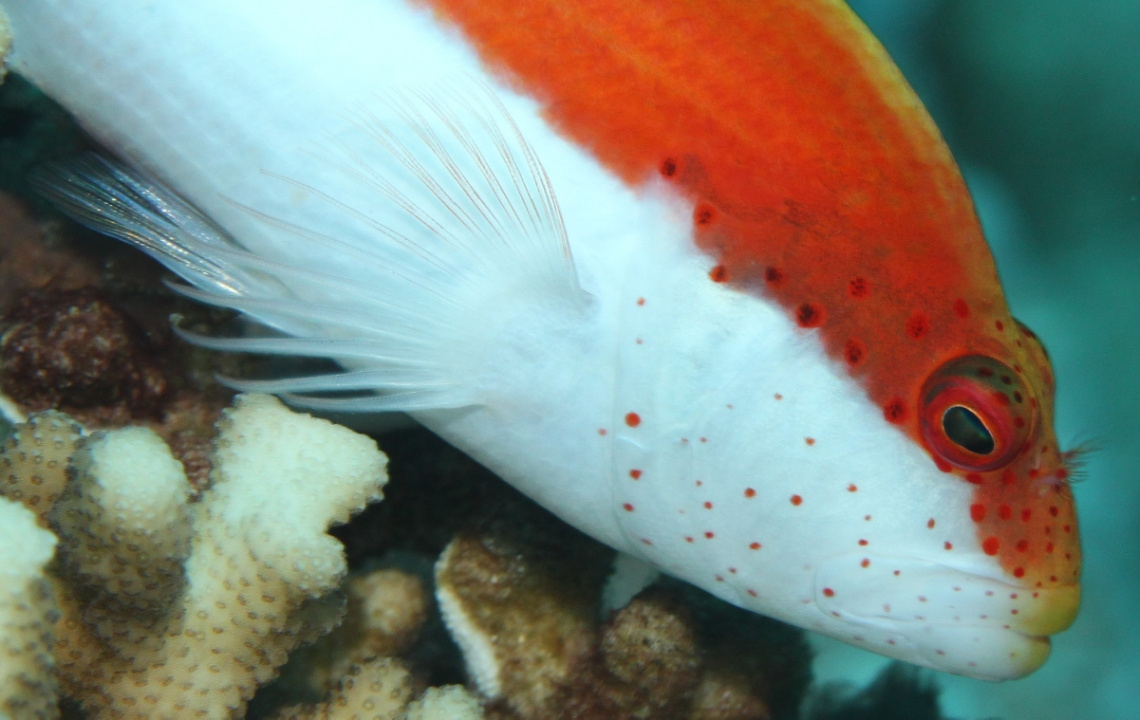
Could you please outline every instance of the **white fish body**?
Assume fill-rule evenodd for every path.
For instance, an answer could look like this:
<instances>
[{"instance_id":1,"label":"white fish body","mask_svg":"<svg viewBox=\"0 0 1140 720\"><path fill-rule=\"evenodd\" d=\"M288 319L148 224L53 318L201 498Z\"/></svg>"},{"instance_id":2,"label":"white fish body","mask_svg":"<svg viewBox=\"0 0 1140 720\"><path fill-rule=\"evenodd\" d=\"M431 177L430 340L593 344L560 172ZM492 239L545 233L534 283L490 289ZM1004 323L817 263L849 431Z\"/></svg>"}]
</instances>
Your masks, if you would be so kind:
<instances>
[{"instance_id":1,"label":"white fish body","mask_svg":"<svg viewBox=\"0 0 1140 720\"><path fill-rule=\"evenodd\" d=\"M424 9L403 1L334 0L317 4L286 1L1 0L15 39L9 63L65 106L105 145L174 189L242 248L208 229L153 224L143 243L208 302L235 307L292 338L206 342L218 348L332 356L352 371L333 380L261 386L283 392L364 388L381 391L356 409L405 411L576 527L739 605L911 662L993 680L1032 672L1048 655L1048 635L1065 627L1076 605L1075 583L1014 600L1020 584L982 548L969 512L974 488L935 468L928 450L888 422L857 381L774 301L708 278L718 261L693 241L692 204L658 177L633 188L549 122L542 103L490 72L470 44ZM116 213L117 224L158 213ZM152 238L173 239L164 255Z\"/></svg>"}]
</instances>

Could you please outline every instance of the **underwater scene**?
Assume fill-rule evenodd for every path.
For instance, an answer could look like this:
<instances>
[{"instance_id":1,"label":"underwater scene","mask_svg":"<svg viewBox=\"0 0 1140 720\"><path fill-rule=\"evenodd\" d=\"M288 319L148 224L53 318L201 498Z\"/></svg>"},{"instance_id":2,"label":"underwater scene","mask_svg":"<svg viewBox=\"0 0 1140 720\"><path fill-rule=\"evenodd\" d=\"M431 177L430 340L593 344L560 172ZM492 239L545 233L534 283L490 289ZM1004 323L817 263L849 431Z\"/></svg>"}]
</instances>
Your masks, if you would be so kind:
<instances>
[{"instance_id":1,"label":"underwater scene","mask_svg":"<svg viewBox=\"0 0 1140 720\"><path fill-rule=\"evenodd\" d=\"M448 261L447 242L384 255L360 249L317 269L326 248L348 248L290 215L335 180L261 173L288 186L280 205L260 205L230 187L187 205L150 178L90 155L108 152L30 81L9 70L0 94L0 718L377 718L407 720L1121 720L1140 714L1140 137L1140 4L1129 0L848 0L927 107L962 171L1018 328L1044 345L1056 384L1054 418L1060 469L1042 481L1068 503L1055 527L1069 533L1080 574L1080 610L1070 628L1071 604L1025 631L1037 645L1004 645L981 669L968 642L845 625L796 613L814 601L838 620L849 609L831 585L796 591L772 602L736 576L745 562L811 543L748 536L739 555L671 561L644 488L687 454L656 461L634 433L655 429L653 413L624 412L603 425L587 411L589 442L613 441L630 495L613 494L617 526L561 487L590 479L564 470L589 452L542 427L484 452L479 442L495 436L461 411L476 396L448 383L475 344L438 350L419 325L450 333L496 322L481 314L429 315L425 297L478 297L479 252ZM487 261L549 266L533 285L556 296L575 294L571 248L584 285L604 277L573 238L574 214L607 193L622 202L638 139L620 137L609 159L613 185L576 194L570 170L597 178L514 97L502 105L479 83L468 95L384 95L411 131L362 115L355 121L382 152L349 137L333 156L372 189L322 198L347 219L327 234L371 229L405 241L419 222L440 234L518 225L561 233L560 202L570 241ZM194 187L210 187L209 162L117 135L114 114L75 96L89 126ZM357 284L375 305L355 310L328 288L376 259L411 263L388 276L414 299L404 306ZM646 187L713 187L722 167L671 147ZM785 281L782 271L755 269L726 252L699 275L717 294L744 276L775 294ZM228 239L232 227L310 242L316 253L257 258ZM390 5L442 8L495 39L500 18L478 18L494 1L411 0ZM735 206L711 190L683 225L733 228ZM670 498L704 511L745 508L766 489L759 483L732 494ZM843 315L807 302L792 310L794 343ZM431 192L406 195L368 168L393 157ZM374 327L377 316L399 321L362 343L308 333L313 326ZM964 426L966 460L995 451L988 423L973 414ZM13 57L21 57L19 24L42 13L33 0L0 0L13 19ZM387 194L414 221L383 228L367 194ZM700 266L664 232L659 270ZM652 307L670 280L617 294L630 305ZM789 430L797 452L828 451L830 437ZM976 502L965 530L944 548L967 546L988 511ZM559 324L550 355L572 357L577 332ZM375 336L393 341L381 370L355 360L379 346ZM673 326L644 321L634 342L651 346ZM875 498L870 470L839 493ZM554 135L579 132L591 106L584 102ZM592 385L569 383L549 392L589 402ZM239 135L203 120L201 131L222 147ZM545 379L523 366L510 381L537 392ZM538 470L560 479L557 491L517 480ZM628 397L662 398L648 371ZM702 547L700 534L678 520L677 545ZM780 509L811 507L818 496L788 492ZM80 14L60 22L60 37L85 36ZM170 87L210 96L189 70ZM282 125L316 123L326 110L304 108ZM793 392L762 385L763 396L791 408ZM446 161L439 168L408 151L417 142ZM414 24L407 52L438 37ZM733 537L741 525L708 526L704 539ZM657 229L657 205L629 203ZM87 0L44 0L55 8L98 7ZM479 192L493 193L511 217L499 217ZM478 198L487 227L462 202L461 195ZM897 422L876 395L873 420ZM526 348L504 362L548 361ZM936 508L922 509L922 534L935 527ZM429 218L435 199L458 219ZM508 484L483 466L518 470ZM151 259L91 226L148 249ZM334 402L303 404L310 393L332 394ZM613 220L599 203L594 228ZM924 314L913 330L917 338L931 330ZM330 6L356 8L367 0L336 0ZM508 381L489 373L478 390Z\"/></svg>"}]
</instances>

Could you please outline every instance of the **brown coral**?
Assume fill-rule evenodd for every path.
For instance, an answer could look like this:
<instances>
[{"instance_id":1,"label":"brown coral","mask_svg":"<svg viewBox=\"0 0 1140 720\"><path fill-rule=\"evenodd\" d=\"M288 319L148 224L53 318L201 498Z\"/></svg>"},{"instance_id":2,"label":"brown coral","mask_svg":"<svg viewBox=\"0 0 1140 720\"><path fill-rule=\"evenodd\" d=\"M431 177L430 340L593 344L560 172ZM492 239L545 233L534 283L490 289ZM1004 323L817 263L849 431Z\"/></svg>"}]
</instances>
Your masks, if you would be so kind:
<instances>
[{"instance_id":1,"label":"brown coral","mask_svg":"<svg viewBox=\"0 0 1140 720\"><path fill-rule=\"evenodd\" d=\"M526 504L516 502L500 508L500 513L484 526L461 532L444 551L436 566L437 596L445 622L464 654L470 676L485 697L499 699L522 718L547 718L564 700L577 666L588 661L596 642L599 596L613 552Z\"/></svg>"},{"instance_id":2,"label":"brown coral","mask_svg":"<svg viewBox=\"0 0 1140 720\"><path fill-rule=\"evenodd\" d=\"M3 319L5 330L0 339L0 388L19 403L38 409L60 406L80 408L123 404L136 417L155 414L169 387L140 329L101 294L89 288L70 291L33 291L19 300Z\"/></svg>"},{"instance_id":3,"label":"brown coral","mask_svg":"<svg viewBox=\"0 0 1140 720\"><path fill-rule=\"evenodd\" d=\"M437 563L437 595L444 618L464 653L470 676L484 693L495 700L492 716L506 720L613 720L644 717L654 720L761 720L793 716L810 678L808 649L800 630L728 605L677 581L665 581L644 591L604 623L598 619L602 583L613 555L592 541L569 531L532 506L512 504L488 524L459 533Z\"/></svg>"}]
</instances>

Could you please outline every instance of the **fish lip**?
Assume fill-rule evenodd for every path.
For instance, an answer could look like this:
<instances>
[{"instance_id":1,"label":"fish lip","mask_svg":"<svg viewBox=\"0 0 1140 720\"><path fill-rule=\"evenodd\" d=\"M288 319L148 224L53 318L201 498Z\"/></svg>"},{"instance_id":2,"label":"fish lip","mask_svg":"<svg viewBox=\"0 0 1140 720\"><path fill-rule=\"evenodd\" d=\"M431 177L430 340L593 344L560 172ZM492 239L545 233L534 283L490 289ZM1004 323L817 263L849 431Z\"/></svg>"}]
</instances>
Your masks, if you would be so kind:
<instances>
[{"instance_id":1,"label":"fish lip","mask_svg":"<svg viewBox=\"0 0 1140 720\"><path fill-rule=\"evenodd\" d=\"M1046 589L1026 587L995 576L988 558L956 557L954 565L919 558L853 554L832 557L816 565L814 606L825 617L815 625L823 632L895 658L947 672L993 681L1020 678L1040 668L1051 652L1050 636L1066 628L1072 621L1079 603L1079 584Z\"/></svg>"},{"instance_id":2,"label":"fish lip","mask_svg":"<svg viewBox=\"0 0 1140 720\"><path fill-rule=\"evenodd\" d=\"M1009 631L1040 641L1066 629L1074 622L1080 599L1080 584L1076 583L1039 588L1011 583L1008 578L983 565L972 565L967 562L948 563L901 556L850 554L831 558L820 564L816 572L815 603L820 610L831 615L838 611L846 618L864 623L904 627L925 625ZM888 567L888 575L866 573L862 578L853 568Z\"/></svg>"}]
</instances>

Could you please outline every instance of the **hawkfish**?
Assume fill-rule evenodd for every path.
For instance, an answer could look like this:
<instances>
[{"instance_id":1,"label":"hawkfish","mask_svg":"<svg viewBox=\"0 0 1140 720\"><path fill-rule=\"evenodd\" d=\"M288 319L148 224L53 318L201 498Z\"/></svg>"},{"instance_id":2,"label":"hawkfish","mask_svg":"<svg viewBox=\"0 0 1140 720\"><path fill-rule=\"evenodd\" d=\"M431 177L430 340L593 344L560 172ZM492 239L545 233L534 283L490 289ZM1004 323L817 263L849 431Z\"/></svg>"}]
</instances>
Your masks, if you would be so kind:
<instances>
[{"instance_id":1,"label":"hawkfish","mask_svg":"<svg viewBox=\"0 0 1140 720\"><path fill-rule=\"evenodd\" d=\"M0 0L13 40L7 63L70 111L117 160L88 160L50 174L46 191L89 225L138 245L182 279L182 294L239 312L264 329L241 337L182 334L215 350L333 359L340 371L230 382L239 389L276 393L319 410L407 413L560 517L611 547L739 606L911 663L992 681L1021 677L1037 669L1078 610L1081 554L1070 482L1075 457L1058 445L1053 426L1054 373L1038 337L1012 317L967 188L936 126L877 40L840 0L272 0Z\"/></svg>"}]
</instances>

